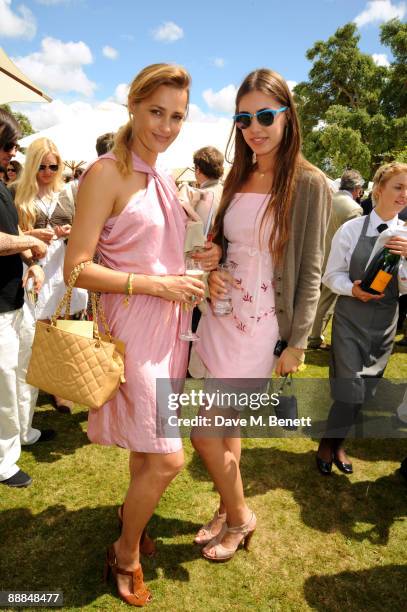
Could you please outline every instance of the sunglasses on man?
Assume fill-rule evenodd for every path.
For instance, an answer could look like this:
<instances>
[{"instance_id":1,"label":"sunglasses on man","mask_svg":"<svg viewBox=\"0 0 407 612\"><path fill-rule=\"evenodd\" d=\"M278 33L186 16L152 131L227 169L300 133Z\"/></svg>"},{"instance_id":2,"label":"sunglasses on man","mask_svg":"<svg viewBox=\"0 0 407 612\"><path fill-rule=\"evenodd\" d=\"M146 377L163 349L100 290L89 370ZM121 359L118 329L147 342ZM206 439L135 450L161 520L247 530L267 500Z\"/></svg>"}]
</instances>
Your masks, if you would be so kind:
<instances>
[{"instance_id":1,"label":"sunglasses on man","mask_svg":"<svg viewBox=\"0 0 407 612\"><path fill-rule=\"evenodd\" d=\"M262 109L254 113L242 112L237 114L233 116L233 120L237 128L243 130L251 126L252 120L256 117L257 121L261 126L268 127L272 125L274 121L276 115L287 110L288 109L287 105L276 110L274 109Z\"/></svg>"},{"instance_id":2,"label":"sunglasses on man","mask_svg":"<svg viewBox=\"0 0 407 612\"><path fill-rule=\"evenodd\" d=\"M59 168L60 167L56 164L52 164L48 165L44 164L41 164L39 167L39 171L44 171L48 168L51 172L57 172Z\"/></svg>"}]
</instances>

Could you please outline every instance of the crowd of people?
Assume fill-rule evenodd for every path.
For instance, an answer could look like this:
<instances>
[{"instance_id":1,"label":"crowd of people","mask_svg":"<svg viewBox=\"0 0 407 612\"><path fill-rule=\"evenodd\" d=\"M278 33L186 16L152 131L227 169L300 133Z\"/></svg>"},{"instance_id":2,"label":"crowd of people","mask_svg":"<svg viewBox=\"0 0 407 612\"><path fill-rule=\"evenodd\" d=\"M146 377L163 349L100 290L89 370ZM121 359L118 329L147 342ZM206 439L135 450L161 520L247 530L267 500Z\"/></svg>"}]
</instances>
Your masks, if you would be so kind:
<instances>
[{"instance_id":1,"label":"crowd of people","mask_svg":"<svg viewBox=\"0 0 407 612\"><path fill-rule=\"evenodd\" d=\"M184 465L181 438L158 436L156 379L185 380L190 346L180 338L181 312L207 301L208 292L213 304L229 291L234 309L229 315L219 317L208 306L198 325L199 340L192 350L190 371L198 370L208 391L220 380L258 392L259 379L294 374L303 365L306 347L320 348L327 323L333 312L330 376L333 402L315 460L322 475L330 475L333 463L345 474L354 470L342 444L359 411L385 370L397 328L399 294L407 294L407 232L398 216L407 205L407 164L393 162L378 168L373 180L373 210L366 215L358 204L365 182L359 173L349 169L342 177L339 192L334 195L325 175L302 156L299 118L290 89L282 76L269 69L253 70L237 90L230 143L235 147L231 168L222 185L223 154L209 145L193 154L197 191L211 190L217 214L205 248L190 254L208 277L208 289L201 277L186 274L184 248L186 215L180 201L194 193L189 188L179 194L173 179L160 169L156 159L177 138L188 111L190 76L182 66L156 63L143 69L130 84L128 99L129 121L115 135L105 134L97 142L97 158L86 169L75 188L62 182L63 161L54 143L44 138L32 142L18 180L9 172L21 132L11 114L0 109L0 162L7 171L0 187L0 251L2 266L0 293L0 358L1 396L0 485L27 487L33 479L17 466L22 444L32 444L51 439L56 432L35 430L31 425L38 392L24 382L35 320L50 321L74 266L89 261L78 277L70 316L80 316L86 309L87 291L98 292L112 335L126 344L125 380L114 397L98 410L89 410L88 435L93 443L129 449L129 487L119 510L122 534L107 548L105 575L113 574L120 597L130 605L143 606L152 598L143 578L139 554L154 554L154 543L146 532L147 524L165 490ZM220 498L215 514L196 534L195 541L209 561L231 560L241 544L247 547L258 523L255 515L246 503L240 466L241 444L239 436L212 435L195 426L190 439L209 472ZM381 295L371 295L359 285L377 238L383 230L390 253L402 256L399 269ZM201 410L212 424L222 408L203 406ZM59 411L71 412L70 399L53 398ZM220 262L229 265L229 281L218 267ZM237 405L227 409L233 415Z\"/></svg>"}]
</instances>

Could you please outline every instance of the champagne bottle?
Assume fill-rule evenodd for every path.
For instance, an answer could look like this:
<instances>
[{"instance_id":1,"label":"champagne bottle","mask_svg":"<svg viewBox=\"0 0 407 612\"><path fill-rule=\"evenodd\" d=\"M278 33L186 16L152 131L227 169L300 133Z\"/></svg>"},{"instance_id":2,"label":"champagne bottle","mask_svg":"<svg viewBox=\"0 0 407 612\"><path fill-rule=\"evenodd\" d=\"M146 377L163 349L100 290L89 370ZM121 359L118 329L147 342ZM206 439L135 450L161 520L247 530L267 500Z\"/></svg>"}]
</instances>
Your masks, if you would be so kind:
<instances>
[{"instance_id":1,"label":"champagne bottle","mask_svg":"<svg viewBox=\"0 0 407 612\"><path fill-rule=\"evenodd\" d=\"M383 293L391 280L397 273L400 260L400 255L390 253L389 249L383 247L372 259L364 273L360 287L364 291L375 295Z\"/></svg>"}]
</instances>

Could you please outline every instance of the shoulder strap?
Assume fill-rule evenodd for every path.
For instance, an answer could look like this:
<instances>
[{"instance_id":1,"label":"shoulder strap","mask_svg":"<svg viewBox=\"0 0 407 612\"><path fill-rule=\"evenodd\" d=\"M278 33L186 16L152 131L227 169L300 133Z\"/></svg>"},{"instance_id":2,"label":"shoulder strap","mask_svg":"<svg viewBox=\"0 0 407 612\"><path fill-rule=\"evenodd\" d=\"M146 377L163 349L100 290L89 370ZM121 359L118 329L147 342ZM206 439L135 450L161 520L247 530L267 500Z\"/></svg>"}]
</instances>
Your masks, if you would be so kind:
<instances>
[{"instance_id":1,"label":"shoulder strap","mask_svg":"<svg viewBox=\"0 0 407 612\"><path fill-rule=\"evenodd\" d=\"M370 214L366 216L362 229L360 236L363 237L365 236L367 231L370 220Z\"/></svg>"}]
</instances>

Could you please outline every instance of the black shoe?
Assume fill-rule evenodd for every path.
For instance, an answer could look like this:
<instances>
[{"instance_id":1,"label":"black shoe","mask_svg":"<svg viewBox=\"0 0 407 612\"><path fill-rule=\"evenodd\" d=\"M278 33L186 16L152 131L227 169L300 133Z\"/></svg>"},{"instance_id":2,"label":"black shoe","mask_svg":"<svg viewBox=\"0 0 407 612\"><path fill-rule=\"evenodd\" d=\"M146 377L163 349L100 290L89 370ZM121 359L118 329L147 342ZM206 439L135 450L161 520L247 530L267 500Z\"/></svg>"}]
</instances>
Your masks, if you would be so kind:
<instances>
[{"instance_id":1,"label":"black shoe","mask_svg":"<svg viewBox=\"0 0 407 612\"><path fill-rule=\"evenodd\" d=\"M0 483L11 487L20 488L27 487L32 484L32 479L30 476L20 469L16 474L9 478L0 482Z\"/></svg>"},{"instance_id":2,"label":"black shoe","mask_svg":"<svg viewBox=\"0 0 407 612\"><path fill-rule=\"evenodd\" d=\"M335 454L333 457L333 461L337 468L342 472L346 474L352 474L353 472L353 467L351 463L346 463L339 461L339 460Z\"/></svg>"},{"instance_id":3,"label":"black shoe","mask_svg":"<svg viewBox=\"0 0 407 612\"><path fill-rule=\"evenodd\" d=\"M41 431L41 434L39 438L36 442L36 443L45 442L52 440L56 437L56 431L52 429L45 429Z\"/></svg>"},{"instance_id":4,"label":"black shoe","mask_svg":"<svg viewBox=\"0 0 407 612\"><path fill-rule=\"evenodd\" d=\"M322 459L317 455L316 456L316 461L318 469L322 475L330 475L332 471L332 461L327 462Z\"/></svg>"}]
</instances>

